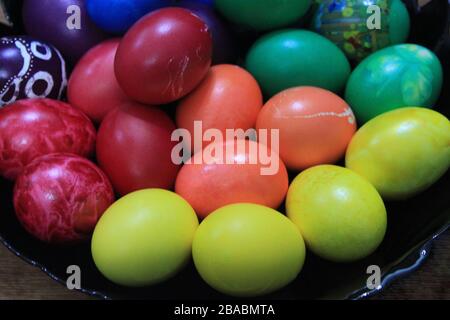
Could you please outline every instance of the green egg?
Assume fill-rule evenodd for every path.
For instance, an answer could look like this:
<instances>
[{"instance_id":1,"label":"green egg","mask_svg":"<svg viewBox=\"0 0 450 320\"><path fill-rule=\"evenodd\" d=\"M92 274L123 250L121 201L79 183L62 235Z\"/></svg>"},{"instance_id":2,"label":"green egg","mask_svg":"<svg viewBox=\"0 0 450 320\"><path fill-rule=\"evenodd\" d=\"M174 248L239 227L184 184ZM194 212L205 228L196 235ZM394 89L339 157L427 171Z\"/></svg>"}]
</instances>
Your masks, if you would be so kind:
<instances>
[{"instance_id":1,"label":"green egg","mask_svg":"<svg viewBox=\"0 0 450 320\"><path fill-rule=\"evenodd\" d=\"M421 46L413 44L402 44L383 49L371 55L361 62L351 75L348 82L345 96L361 125L375 117L386 112L403 107L418 106L431 108L437 100L441 91L443 79L442 67L437 57L429 50Z\"/></svg>"},{"instance_id":2,"label":"green egg","mask_svg":"<svg viewBox=\"0 0 450 320\"><path fill-rule=\"evenodd\" d=\"M258 81L266 95L272 96L288 88L299 86L314 86L326 89L337 93L343 89L350 74L350 64L342 51L329 40L322 36L306 30L290 29L274 32L264 36L255 43L249 52L246 61L246 67Z\"/></svg>"},{"instance_id":3,"label":"green egg","mask_svg":"<svg viewBox=\"0 0 450 320\"><path fill-rule=\"evenodd\" d=\"M306 14L311 5L311 0L215 0L215 6L228 20L245 27L256 30L269 30L286 26L294 23Z\"/></svg>"}]
</instances>

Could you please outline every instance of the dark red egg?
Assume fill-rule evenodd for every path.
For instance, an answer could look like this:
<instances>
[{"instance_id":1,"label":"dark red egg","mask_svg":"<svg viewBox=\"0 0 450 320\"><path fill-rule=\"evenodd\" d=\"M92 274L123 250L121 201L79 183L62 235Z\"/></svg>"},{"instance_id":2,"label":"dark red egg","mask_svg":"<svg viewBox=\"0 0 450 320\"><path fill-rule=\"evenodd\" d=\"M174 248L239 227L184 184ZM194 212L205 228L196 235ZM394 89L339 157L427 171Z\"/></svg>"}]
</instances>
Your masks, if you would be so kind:
<instances>
[{"instance_id":1,"label":"dark red egg","mask_svg":"<svg viewBox=\"0 0 450 320\"><path fill-rule=\"evenodd\" d=\"M88 160L75 155L65 154L51 154L36 159L26 167L16 181L14 192L14 205L17 217L26 230L35 237L45 242L55 244L72 244L80 242L89 238L96 225L98 220L105 211L114 201L114 195L112 187L106 176L98 167Z\"/></svg>"},{"instance_id":2,"label":"dark red egg","mask_svg":"<svg viewBox=\"0 0 450 320\"><path fill-rule=\"evenodd\" d=\"M95 150L95 142L96 134L94 126L87 116L79 110L64 102L48 99L32 99L28 100L21 100L0 109L0 175L11 180L15 180L25 166L37 157L52 153L70 153L86 157L91 156Z\"/></svg>"},{"instance_id":3,"label":"dark red egg","mask_svg":"<svg viewBox=\"0 0 450 320\"><path fill-rule=\"evenodd\" d=\"M137 190L149 188L159 188L170 189L174 184L179 168L172 160L171 153L177 143L171 141L171 136L176 127L173 122L161 109L129 102L121 108L114 110L105 117L99 129L97 143L97 158L100 166L110 178L114 188L119 194L124 195Z\"/></svg>"},{"instance_id":4,"label":"dark red egg","mask_svg":"<svg viewBox=\"0 0 450 320\"><path fill-rule=\"evenodd\" d=\"M206 24L197 16L185 9L177 8L165 8L153 12L141 19L129 30L120 43L115 60L115 71L118 81L122 88L129 97L142 103L155 105L169 103L179 99L193 90L201 81L207 73L211 63L212 51L212 37Z\"/></svg>"},{"instance_id":5,"label":"dark red egg","mask_svg":"<svg viewBox=\"0 0 450 320\"><path fill-rule=\"evenodd\" d=\"M120 87L116 79L114 72L114 61L117 49L121 39L112 39L101 43L90 50L83 56L74 69L69 80L68 89L68 99L71 105L83 111L93 122L100 123L109 111L119 106L124 102L128 100L128 98Z\"/></svg>"}]
</instances>

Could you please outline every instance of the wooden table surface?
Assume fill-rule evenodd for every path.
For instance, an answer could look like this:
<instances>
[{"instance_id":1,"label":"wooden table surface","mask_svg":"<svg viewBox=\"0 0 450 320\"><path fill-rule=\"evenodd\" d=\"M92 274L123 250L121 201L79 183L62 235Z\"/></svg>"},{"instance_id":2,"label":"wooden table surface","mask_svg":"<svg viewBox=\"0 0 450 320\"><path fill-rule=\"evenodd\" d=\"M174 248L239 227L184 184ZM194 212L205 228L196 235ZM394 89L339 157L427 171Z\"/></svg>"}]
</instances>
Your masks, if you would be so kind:
<instances>
[{"instance_id":1,"label":"wooden table surface","mask_svg":"<svg viewBox=\"0 0 450 320\"><path fill-rule=\"evenodd\" d=\"M450 232L448 232L435 241L433 249L429 258L419 270L403 279L397 281L389 288L374 299L445 299L450 300ZM21 260L11 253L4 247L0 245L0 299L88 299L90 298L80 293L69 291L61 285L51 280L44 273Z\"/></svg>"}]
</instances>

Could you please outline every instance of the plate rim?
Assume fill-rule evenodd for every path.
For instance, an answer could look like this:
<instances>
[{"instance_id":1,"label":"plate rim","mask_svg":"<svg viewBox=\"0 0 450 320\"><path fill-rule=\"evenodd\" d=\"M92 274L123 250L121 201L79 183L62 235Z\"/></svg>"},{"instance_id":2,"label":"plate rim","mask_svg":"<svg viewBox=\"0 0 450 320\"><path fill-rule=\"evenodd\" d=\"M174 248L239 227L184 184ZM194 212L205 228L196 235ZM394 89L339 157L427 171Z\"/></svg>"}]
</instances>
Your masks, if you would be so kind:
<instances>
[{"instance_id":1,"label":"plate rim","mask_svg":"<svg viewBox=\"0 0 450 320\"><path fill-rule=\"evenodd\" d=\"M435 240L450 229L450 221L441 228L419 243L408 253L398 259L391 265L389 270L385 272L382 278L380 286L374 289L364 287L354 291L343 298L338 300L364 300L374 297L387 290L395 282L411 274L420 269L429 256L432 249L433 244ZM22 254L18 251L0 234L0 242L11 252L25 262L41 271L54 281L65 287L67 283L62 279L50 271L42 264ZM84 294L88 296L104 300L127 300L125 299L115 299L103 292L82 287L73 290ZM397 267L414 255L417 257L410 263L403 267Z\"/></svg>"}]
</instances>

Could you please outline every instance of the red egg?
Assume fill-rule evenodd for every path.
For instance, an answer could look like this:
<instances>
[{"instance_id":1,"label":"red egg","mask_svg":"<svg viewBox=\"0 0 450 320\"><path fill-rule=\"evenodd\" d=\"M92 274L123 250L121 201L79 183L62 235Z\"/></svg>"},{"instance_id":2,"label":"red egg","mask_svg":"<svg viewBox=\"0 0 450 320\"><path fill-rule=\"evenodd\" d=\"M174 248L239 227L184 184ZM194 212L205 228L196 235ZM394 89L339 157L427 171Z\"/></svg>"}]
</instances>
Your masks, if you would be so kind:
<instances>
[{"instance_id":1,"label":"red egg","mask_svg":"<svg viewBox=\"0 0 450 320\"><path fill-rule=\"evenodd\" d=\"M327 90L314 87L296 87L282 92L274 96L267 102L258 116L257 129L279 130L279 148L280 156L288 168L298 171L320 164L332 164L344 156L346 149L356 130L356 122L353 112L347 103L337 95Z\"/></svg>"},{"instance_id":2,"label":"red egg","mask_svg":"<svg viewBox=\"0 0 450 320\"><path fill-rule=\"evenodd\" d=\"M55 244L71 244L80 242L84 240L88 240L99 219L104 212L114 201L114 195L112 187L105 174L91 162L78 156L67 154L51 154L36 159L25 168L17 180L14 191L14 205L17 217L26 230L35 237L45 242Z\"/></svg>"},{"instance_id":3,"label":"red egg","mask_svg":"<svg viewBox=\"0 0 450 320\"><path fill-rule=\"evenodd\" d=\"M106 116L99 129L97 144L97 159L101 167L109 177L116 191L123 196L134 191L147 188L159 188L170 189L173 185L180 166L173 163L171 156L172 150L176 144L170 140L175 127L171 119L162 111L158 108L141 105L137 103L129 102L121 108L114 110Z\"/></svg>"},{"instance_id":4,"label":"red egg","mask_svg":"<svg viewBox=\"0 0 450 320\"><path fill-rule=\"evenodd\" d=\"M278 156L268 150L266 146L253 141L239 140L229 140L224 142L215 142L209 145L203 150L195 154L190 163L183 166L177 178L175 188L176 192L188 201L200 217L205 217L215 210L226 205L236 203L251 203L263 205L273 208L278 208L284 200L288 187L288 174L285 166ZM264 155L270 155L272 161L266 161ZM243 144L239 147L238 141Z\"/></svg>"},{"instance_id":5,"label":"red egg","mask_svg":"<svg viewBox=\"0 0 450 320\"><path fill-rule=\"evenodd\" d=\"M211 63L212 49L212 38L207 26L201 19L186 9L176 8L165 8L153 12L141 19L129 30L120 43L115 60L115 72L119 83L127 95L133 99L146 104L164 104L172 102L184 96L193 90L205 76Z\"/></svg>"},{"instance_id":6,"label":"red egg","mask_svg":"<svg viewBox=\"0 0 450 320\"><path fill-rule=\"evenodd\" d=\"M96 46L86 53L77 64L72 73L68 85L68 101L75 107L81 110L94 122L99 123L106 116L108 112L119 106L123 103L129 100L117 82L114 72L114 61L117 49L121 39L113 39L104 42Z\"/></svg>"},{"instance_id":7,"label":"red egg","mask_svg":"<svg viewBox=\"0 0 450 320\"><path fill-rule=\"evenodd\" d=\"M30 100L21 100L0 109L0 175L11 180L15 180L25 166L37 157L52 153L71 153L86 157L91 156L95 150L95 143L96 133L92 122L79 110L63 102L47 99L32 99Z\"/></svg>"}]
</instances>

